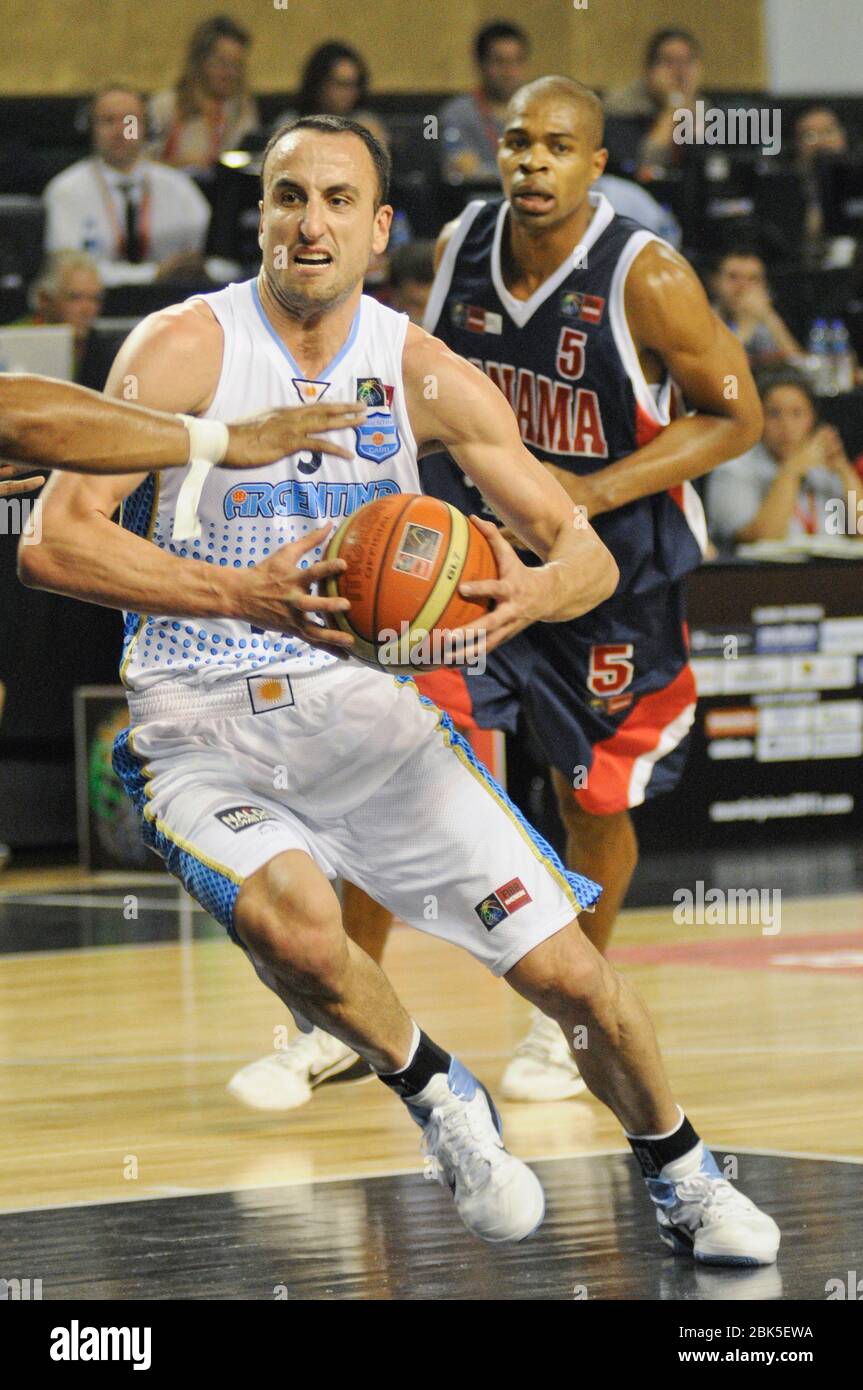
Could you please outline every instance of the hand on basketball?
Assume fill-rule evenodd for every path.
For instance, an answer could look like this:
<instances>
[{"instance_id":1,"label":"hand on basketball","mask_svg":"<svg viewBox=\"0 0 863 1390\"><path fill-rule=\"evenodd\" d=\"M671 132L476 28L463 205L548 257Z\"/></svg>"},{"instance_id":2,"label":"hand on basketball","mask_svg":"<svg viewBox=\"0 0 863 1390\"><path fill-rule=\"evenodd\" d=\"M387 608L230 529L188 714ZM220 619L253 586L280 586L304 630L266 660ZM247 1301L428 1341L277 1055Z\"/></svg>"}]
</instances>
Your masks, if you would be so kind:
<instances>
[{"instance_id":1,"label":"hand on basketball","mask_svg":"<svg viewBox=\"0 0 863 1390\"><path fill-rule=\"evenodd\" d=\"M355 638L337 628L326 626L327 615L351 607L345 598L332 598L310 592L313 585L342 572L346 567L345 560L321 560L301 567L300 562L304 554L325 543L333 530L330 524L304 535L299 541L287 543L265 561L242 572L241 582L243 586L242 619L267 630L283 632L346 660Z\"/></svg>"},{"instance_id":2,"label":"hand on basketball","mask_svg":"<svg viewBox=\"0 0 863 1390\"><path fill-rule=\"evenodd\" d=\"M4 498L28 492L41 486L45 481L45 475L23 478L22 475L31 471L32 465L21 465L0 463L0 497ZM20 481L4 481L8 479L20 479Z\"/></svg>"},{"instance_id":3,"label":"hand on basketball","mask_svg":"<svg viewBox=\"0 0 863 1390\"><path fill-rule=\"evenodd\" d=\"M451 639L453 646L469 661L494 649L543 616L540 587L537 582L537 570L525 566L498 527L474 515L471 520L483 533L490 544L498 569L498 579L470 581L459 585L459 591L463 596L474 600L485 598L494 600L494 608L479 621L454 632Z\"/></svg>"},{"instance_id":4,"label":"hand on basketball","mask_svg":"<svg viewBox=\"0 0 863 1390\"><path fill-rule=\"evenodd\" d=\"M270 463L298 451L316 451L348 459L353 457L353 452L323 436L323 433L359 426L367 419L367 409L358 402L287 407L262 413L247 420L229 425L229 444L223 467L246 468Z\"/></svg>"}]
</instances>

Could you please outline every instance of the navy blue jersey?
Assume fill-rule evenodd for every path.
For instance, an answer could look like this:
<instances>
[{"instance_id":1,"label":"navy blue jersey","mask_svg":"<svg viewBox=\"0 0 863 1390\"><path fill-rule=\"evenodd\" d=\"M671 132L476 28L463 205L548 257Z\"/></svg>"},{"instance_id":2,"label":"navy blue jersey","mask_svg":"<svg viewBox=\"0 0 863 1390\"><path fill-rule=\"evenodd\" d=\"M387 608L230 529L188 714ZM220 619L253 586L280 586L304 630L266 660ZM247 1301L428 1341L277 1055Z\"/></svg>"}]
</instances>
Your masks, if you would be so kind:
<instances>
[{"instance_id":1,"label":"navy blue jersey","mask_svg":"<svg viewBox=\"0 0 863 1390\"><path fill-rule=\"evenodd\" d=\"M431 293L425 323L428 330L485 372L504 394L516 415L525 445L538 457L585 476L631 454L668 424L674 408L672 382L651 387L643 376L624 312L624 287L627 271L640 250L657 237L629 219L617 216L603 194L590 195L596 211L579 248L527 301L516 300L506 289L501 270L501 246L509 206L502 200L472 203L465 209L446 250ZM703 510L695 490L686 482L672 490L638 500L594 519L592 524L615 557L620 570L620 591L643 593L675 580L700 564L706 542ZM482 510L478 495L449 456L437 456L422 463L423 488L469 512Z\"/></svg>"}]
</instances>

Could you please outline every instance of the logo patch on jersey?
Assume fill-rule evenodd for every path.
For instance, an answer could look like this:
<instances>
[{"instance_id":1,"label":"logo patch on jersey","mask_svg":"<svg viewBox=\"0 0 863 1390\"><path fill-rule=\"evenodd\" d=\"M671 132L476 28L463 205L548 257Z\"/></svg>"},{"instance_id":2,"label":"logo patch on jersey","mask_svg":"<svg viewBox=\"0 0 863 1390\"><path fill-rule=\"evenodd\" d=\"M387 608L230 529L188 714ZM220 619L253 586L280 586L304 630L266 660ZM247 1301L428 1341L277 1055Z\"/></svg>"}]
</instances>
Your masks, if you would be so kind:
<instances>
[{"instance_id":1,"label":"logo patch on jersey","mask_svg":"<svg viewBox=\"0 0 863 1390\"><path fill-rule=\"evenodd\" d=\"M480 334L502 334L503 328L502 315L496 312L487 310L480 306L470 305L460 302L454 302L451 307L451 320L454 326L463 328L468 331Z\"/></svg>"},{"instance_id":2,"label":"logo patch on jersey","mask_svg":"<svg viewBox=\"0 0 863 1390\"><path fill-rule=\"evenodd\" d=\"M579 320L598 325L601 322L605 306L605 298L573 291L567 291L560 295L559 310L562 317Z\"/></svg>"},{"instance_id":3,"label":"logo patch on jersey","mask_svg":"<svg viewBox=\"0 0 863 1390\"><path fill-rule=\"evenodd\" d=\"M383 411L373 411L364 424L354 427L357 440L356 451L359 456L376 463L383 462L399 452L402 443L393 416Z\"/></svg>"},{"instance_id":4,"label":"logo patch on jersey","mask_svg":"<svg viewBox=\"0 0 863 1390\"><path fill-rule=\"evenodd\" d=\"M368 408L377 407L391 408L394 392L394 387L385 383L380 379L374 377L356 378L356 399Z\"/></svg>"},{"instance_id":5,"label":"logo patch on jersey","mask_svg":"<svg viewBox=\"0 0 863 1390\"><path fill-rule=\"evenodd\" d=\"M294 701L290 680L287 676L261 676L247 677L247 685L253 712L257 714L292 706Z\"/></svg>"},{"instance_id":6,"label":"logo patch on jersey","mask_svg":"<svg viewBox=\"0 0 863 1390\"><path fill-rule=\"evenodd\" d=\"M442 533L431 528L409 522L404 530L392 568L398 571L411 574L423 578L429 578L442 540Z\"/></svg>"},{"instance_id":7,"label":"logo patch on jersey","mask_svg":"<svg viewBox=\"0 0 863 1390\"><path fill-rule=\"evenodd\" d=\"M311 380L292 378L293 383L302 404L308 405L314 404L321 399L330 386L331 382L322 382Z\"/></svg>"},{"instance_id":8,"label":"logo patch on jersey","mask_svg":"<svg viewBox=\"0 0 863 1390\"><path fill-rule=\"evenodd\" d=\"M474 907L480 920L487 930L491 930L509 915L507 911L495 893L491 893Z\"/></svg>"},{"instance_id":9,"label":"logo patch on jersey","mask_svg":"<svg viewBox=\"0 0 863 1390\"><path fill-rule=\"evenodd\" d=\"M252 805L230 807L216 814L216 818L235 834L263 823L277 820L277 816L263 807Z\"/></svg>"}]
</instances>

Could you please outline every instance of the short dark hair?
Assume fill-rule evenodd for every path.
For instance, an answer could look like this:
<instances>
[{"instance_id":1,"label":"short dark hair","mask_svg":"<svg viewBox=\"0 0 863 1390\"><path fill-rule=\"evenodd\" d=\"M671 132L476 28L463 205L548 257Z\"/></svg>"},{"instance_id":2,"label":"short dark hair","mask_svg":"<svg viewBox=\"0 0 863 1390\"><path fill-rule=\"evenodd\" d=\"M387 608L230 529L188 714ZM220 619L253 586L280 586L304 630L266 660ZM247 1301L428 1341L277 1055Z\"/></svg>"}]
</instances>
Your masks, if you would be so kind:
<instances>
[{"instance_id":1,"label":"short dark hair","mask_svg":"<svg viewBox=\"0 0 863 1390\"><path fill-rule=\"evenodd\" d=\"M759 247L753 242L742 241L730 244L718 251L715 257L713 266L714 272L718 272L728 259L737 258L758 259L767 270L765 259Z\"/></svg>"},{"instance_id":2,"label":"short dark hair","mask_svg":"<svg viewBox=\"0 0 863 1390\"><path fill-rule=\"evenodd\" d=\"M431 239L419 239L401 245L390 255L390 280L393 286L398 287L409 281L415 281L422 284L432 284L435 275L434 266L435 242Z\"/></svg>"},{"instance_id":3,"label":"short dark hair","mask_svg":"<svg viewBox=\"0 0 863 1390\"><path fill-rule=\"evenodd\" d=\"M351 46L340 41L330 41L319 46L308 56L302 72L297 102L297 109L300 116L313 115L320 109L320 89L328 79L335 64L341 61L350 61L357 67L359 79L359 87L356 104L359 105L366 100L370 78L368 66L359 52Z\"/></svg>"},{"instance_id":4,"label":"short dark hair","mask_svg":"<svg viewBox=\"0 0 863 1390\"><path fill-rule=\"evenodd\" d=\"M301 116L280 126L269 139L263 154L261 169L261 182L263 191L267 159L274 146L285 136L298 130L312 130L322 133L331 134L352 133L364 142L375 168L378 183L375 205L376 209L388 200L392 161L388 150L364 125L350 118L326 114Z\"/></svg>"},{"instance_id":5,"label":"short dark hair","mask_svg":"<svg viewBox=\"0 0 863 1390\"><path fill-rule=\"evenodd\" d=\"M671 40L682 40L688 43L695 57L702 57L702 51L700 43L692 32L681 27L668 27L656 31L648 41L645 57L645 66L649 69L656 63L660 48L667 42Z\"/></svg>"},{"instance_id":6,"label":"short dark hair","mask_svg":"<svg viewBox=\"0 0 863 1390\"><path fill-rule=\"evenodd\" d=\"M802 372L790 366L774 366L765 369L757 374L755 379L760 398L763 403L773 390L783 387L796 387L806 396L817 418L819 414L819 404L810 381Z\"/></svg>"},{"instance_id":7,"label":"short dark hair","mask_svg":"<svg viewBox=\"0 0 863 1390\"><path fill-rule=\"evenodd\" d=\"M508 21L496 21L487 24L480 29L474 38L474 56L476 61L480 66L484 63L493 44L502 40L514 40L520 42L528 53L530 49L530 41L526 32L518 26Z\"/></svg>"}]
</instances>

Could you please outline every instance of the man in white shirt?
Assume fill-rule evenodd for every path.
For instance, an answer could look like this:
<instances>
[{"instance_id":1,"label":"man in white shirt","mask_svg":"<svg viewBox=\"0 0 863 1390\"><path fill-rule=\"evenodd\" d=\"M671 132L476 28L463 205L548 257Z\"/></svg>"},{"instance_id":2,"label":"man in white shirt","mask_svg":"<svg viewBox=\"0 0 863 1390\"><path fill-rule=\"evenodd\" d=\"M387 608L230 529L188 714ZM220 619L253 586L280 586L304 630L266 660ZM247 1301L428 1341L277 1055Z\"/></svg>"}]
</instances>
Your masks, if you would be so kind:
<instances>
[{"instance_id":1,"label":"man in white shirt","mask_svg":"<svg viewBox=\"0 0 863 1390\"><path fill-rule=\"evenodd\" d=\"M46 253L72 249L87 251L97 262L105 284L149 283L155 279L170 279L202 269L202 257L210 216L210 205L197 186L184 172L152 162L142 155L146 113L141 95L127 88L114 85L97 92L90 107L94 155L69 167L49 182L43 194L46 210Z\"/></svg>"}]
</instances>

